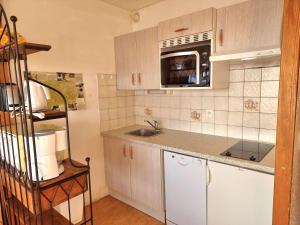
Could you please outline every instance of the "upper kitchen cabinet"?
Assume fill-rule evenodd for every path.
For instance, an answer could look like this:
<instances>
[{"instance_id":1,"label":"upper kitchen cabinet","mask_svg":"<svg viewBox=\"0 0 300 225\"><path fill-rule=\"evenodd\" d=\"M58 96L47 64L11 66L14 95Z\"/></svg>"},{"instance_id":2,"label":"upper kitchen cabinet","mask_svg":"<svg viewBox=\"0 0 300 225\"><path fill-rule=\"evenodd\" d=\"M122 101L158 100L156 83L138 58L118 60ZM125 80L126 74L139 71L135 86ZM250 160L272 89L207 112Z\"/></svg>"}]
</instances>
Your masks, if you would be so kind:
<instances>
[{"instance_id":1,"label":"upper kitchen cabinet","mask_svg":"<svg viewBox=\"0 0 300 225\"><path fill-rule=\"evenodd\" d=\"M129 90L140 89L159 89L160 85L159 70L159 56L158 33L157 27L155 27L128 34L123 35L115 38L116 71L117 75L117 85L118 89L125 89Z\"/></svg>"},{"instance_id":2,"label":"upper kitchen cabinet","mask_svg":"<svg viewBox=\"0 0 300 225\"><path fill-rule=\"evenodd\" d=\"M136 40L137 62L137 75L138 89L159 89L160 87L159 54L158 35L158 31L157 27L152 28L136 32Z\"/></svg>"},{"instance_id":3,"label":"upper kitchen cabinet","mask_svg":"<svg viewBox=\"0 0 300 225\"><path fill-rule=\"evenodd\" d=\"M158 30L158 34L159 40L165 40L192 34L196 34L202 32L209 31L213 29L213 15L215 15L217 11L213 8L209 8L201 11L186 15L165 21L159 23Z\"/></svg>"},{"instance_id":4,"label":"upper kitchen cabinet","mask_svg":"<svg viewBox=\"0 0 300 225\"><path fill-rule=\"evenodd\" d=\"M120 89L133 89L136 83L137 66L136 65L137 58L136 49L136 45L135 34L133 33L128 33L130 34L123 35L115 38L115 53L116 63L117 83L117 87Z\"/></svg>"},{"instance_id":5,"label":"upper kitchen cabinet","mask_svg":"<svg viewBox=\"0 0 300 225\"><path fill-rule=\"evenodd\" d=\"M278 48L280 47L281 26L283 10L283 0L251 0L246 2L223 8L217 10L216 51L217 54L245 52L250 51L264 50Z\"/></svg>"}]
</instances>

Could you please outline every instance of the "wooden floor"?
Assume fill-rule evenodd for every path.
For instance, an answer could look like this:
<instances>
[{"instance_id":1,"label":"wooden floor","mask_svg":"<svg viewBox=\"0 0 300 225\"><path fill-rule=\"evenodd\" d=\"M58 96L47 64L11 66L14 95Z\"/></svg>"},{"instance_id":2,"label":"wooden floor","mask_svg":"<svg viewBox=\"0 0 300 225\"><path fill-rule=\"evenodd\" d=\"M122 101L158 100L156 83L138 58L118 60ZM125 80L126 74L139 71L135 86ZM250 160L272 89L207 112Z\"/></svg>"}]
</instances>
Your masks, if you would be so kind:
<instances>
[{"instance_id":1,"label":"wooden floor","mask_svg":"<svg viewBox=\"0 0 300 225\"><path fill-rule=\"evenodd\" d=\"M117 200L110 196L107 196L93 204L94 220L94 225L164 225L161 222L145 214L140 211Z\"/></svg>"},{"instance_id":2,"label":"wooden floor","mask_svg":"<svg viewBox=\"0 0 300 225\"><path fill-rule=\"evenodd\" d=\"M93 204L94 220L94 225L164 225L161 222L130 206L129 206L110 196L107 196L98 201ZM0 225L2 225L1 222L0 220Z\"/></svg>"}]
</instances>

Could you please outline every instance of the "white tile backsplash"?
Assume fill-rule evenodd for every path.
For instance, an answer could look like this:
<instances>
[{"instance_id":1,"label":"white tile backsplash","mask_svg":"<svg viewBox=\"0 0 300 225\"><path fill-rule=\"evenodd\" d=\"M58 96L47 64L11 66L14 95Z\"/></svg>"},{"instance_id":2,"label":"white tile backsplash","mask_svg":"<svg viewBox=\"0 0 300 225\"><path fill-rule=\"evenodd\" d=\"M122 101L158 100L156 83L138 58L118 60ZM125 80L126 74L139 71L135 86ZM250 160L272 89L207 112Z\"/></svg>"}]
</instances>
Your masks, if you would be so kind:
<instances>
[{"instance_id":1,"label":"white tile backsplash","mask_svg":"<svg viewBox=\"0 0 300 225\"><path fill-rule=\"evenodd\" d=\"M153 117L158 119L161 118L161 114L160 111L161 113L161 108L157 107L150 108L152 109L152 115Z\"/></svg>"},{"instance_id":2,"label":"white tile backsplash","mask_svg":"<svg viewBox=\"0 0 300 225\"><path fill-rule=\"evenodd\" d=\"M231 70L230 73L230 82L243 82L245 77L245 70Z\"/></svg>"},{"instance_id":3,"label":"white tile backsplash","mask_svg":"<svg viewBox=\"0 0 300 225\"><path fill-rule=\"evenodd\" d=\"M228 117L228 125L238 126L242 126L243 124L243 112L229 112Z\"/></svg>"},{"instance_id":4,"label":"white tile backsplash","mask_svg":"<svg viewBox=\"0 0 300 225\"><path fill-rule=\"evenodd\" d=\"M161 118L167 119L172 117L171 116L174 114L172 112L171 114L171 109L169 108L161 108ZM179 113L176 111L175 115L178 115L178 120L179 118ZM140 115L139 112L138 115Z\"/></svg>"},{"instance_id":5,"label":"white tile backsplash","mask_svg":"<svg viewBox=\"0 0 300 225\"><path fill-rule=\"evenodd\" d=\"M229 111L235 111L242 112L243 110L244 105L243 100L243 98L241 97L229 97Z\"/></svg>"},{"instance_id":6,"label":"white tile backsplash","mask_svg":"<svg viewBox=\"0 0 300 225\"><path fill-rule=\"evenodd\" d=\"M168 103L171 108L179 108L180 106L180 98L176 97L170 97L168 98L169 102L170 103Z\"/></svg>"},{"instance_id":7,"label":"white tile backsplash","mask_svg":"<svg viewBox=\"0 0 300 225\"><path fill-rule=\"evenodd\" d=\"M227 136L228 134L228 129L227 125L222 125L216 124L215 127L215 135L220 136Z\"/></svg>"},{"instance_id":8,"label":"white tile backsplash","mask_svg":"<svg viewBox=\"0 0 300 225\"><path fill-rule=\"evenodd\" d=\"M255 128L253 128L243 127L243 139L251 140L256 141L260 140L259 139L259 129Z\"/></svg>"},{"instance_id":9,"label":"white tile backsplash","mask_svg":"<svg viewBox=\"0 0 300 225\"><path fill-rule=\"evenodd\" d=\"M166 110L168 111L170 116L166 118L169 118L175 120L180 120L181 118L181 111L179 109L169 108L162 108L161 112L162 111ZM181 109L184 110L189 110L187 109Z\"/></svg>"},{"instance_id":10,"label":"white tile backsplash","mask_svg":"<svg viewBox=\"0 0 300 225\"><path fill-rule=\"evenodd\" d=\"M255 97L257 98L253 97L244 97L244 103L243 101L244 105L244 112L259 112L260 110L260 102L261 98Z\"/></svg>"},{"instance_id":11,"label":"white tile backsplash","mask_svg":"<svg viewBox=\"0 0 300 225\"><path fill-rule=\"evenodd\" d=\"M215 111L215 124L222 125L227 125L228 123L228 111Z\"/></svg>"},{"instance_id":12,"label":"white tile backsplash","mask_svg":"<svg viewBox=\"0 0 300 225\"><path fill-rule=\"evenodd\" d=\"M261 113L277 113L278 105L278 98L261 98L261 110L260 108Z\"/></svg>"},{"instance_id":13,"label":"white tile backsplash","mask_svg":"<svg viewBox=\"0 0 300 225\"><path fill-rule=\"evenodd\" d=\"M259 128L260 124L259 123L260 118L259 115L261 114L257 113L244 113L243 118L243 125L244 127L253 128Z\"/></svg>"},{"instance_id":14,"label":"white tile backsplash","mask_svg":"<svg viewBox=\"0 0 300 225\"><path fill-rule=\"evenodd\" d=\"M194 100L196 103L192 103L195 105L196 104L200 105L200 108L198 109L201 109L201 97L193 97L181 96L180 99L180 108L190 109L191 108L191 104Z\"/></svg>"},{"instance_id":15,"label":"white tile backsplash","mask_svg":"<svg viewBox=\"0 0 300 225\"><path fill-rule=\"evenodd\" d=\"M207 134L209 134L214 135L215 127L214 127L215 125L211 123L202 123L202 133Z\"/></svg>"},{"instance_id":16,"label":"white tile backsplash","mask_svg":"<svg viewBox=\"0 0 300 225\"><path fill-rule=\"evenodd\" d=\"M240 138L240 140L243 136L242 127L238 126L228 126L228 137L236 138Z\"/></svg>"},{"instance_id":17,"label":"white tile backsplash","mask_svg":"<svg viewBox=\"0 0 300 225\"><path fill-rule=\"evenodd\" d=\"M214 96L217 97L228 97L229 95L229 90L227 89L218 89L214 90Z\"/></svg>"},{"instance_id":18,"label":"white tile backsplash","mask_svg":"<svg viewBox=\"0 0 300 225\"><path fill-rule=\"evenodd\" d=\"M261 88L261 96L264 97L278 97L279 86L279 82L277 81L262 81Z\"/></svg>"},{"instance_id":19,"label":"white tile backsplash","mask_svg":"<svg viewBox=\"0 0 300 225\"><path fill-rule=\"evenodd\" d=\"M109 110L107 109L103 109L105 110L100 110L100 114L101 120L106 121L110 120L109 119Z\"/></svg>"},{"instance_id":20,"label":"white tile backsplash","mask_svg":"<svg viewBox=\"0 0 300 225\"><path fill-rule=\"evenodd\" d=\"M200 122L191 122L191 132L200 133L202 133L202 123Z\"/></svg>"},{"instance_id":21,"label":"white tile backsplash","mask_svg":"<svg viewBox=\"0 0 300 225\"><path fill-rule=\"evenodd\" d=\"M189 121L180 121L179 124L179 129L185 131L190 131L191 127L191 122Z\"/></svg>"},{"instance_id":22,"label":"white tile backsplash","mask_svg":"<svg viewBox=\"0 0 300 225\"><path fill-rule=\"evenodd\" d=\"M213 97L207 96L209 97L204 97L200 98L202 99L202 109L214 110L212 109L214 109L214 97Z\"/></svg>"},{"instance_id":23,"label":"white tile backsplash","mask_svg":"<svg viewBox=\"0 0 300 225\"><path fill-rule=\"evenodd\" d=\"M262 140L270 142L275 142L276 115L277 111L278 93L278 82L278 68L273 67L271 68L252 68L243 70L241 69L232 70L230 80L230 88L226 89L214 90L173 91L168 94L158 96L160 99L160 118L155 118L160 121L162 126L167 128L183 130L188 130L193 132L225 136L255 140ZM151 106L155 100L151 100L149 106L145 102L146 93L137 92L135 105L139 104L152 109L156 107ZM191 119L191 113L195 111L200 114L200 120ZM137 117L144 117L144 110L139 110L136 108L135 112ZM142 124L144 124L143 120L136 119Z\"/></svg>"},{"instance_id":24,"label":"white tile backsplash","mask_svg":"<svg viewBox=\"0 0 300 225\"><path fill-rule=\"evenodd\" d=\"M171 91L167 93L150 94L144 91L120 91L116 90L116 85L115 76L106 76L102 79L99 78L99 106L101 121L101 130L113 129L123 126L134 124L135 123L145 125L144 118L159 120L161 126L165 128L175 129L199 133L210 134L270 142L275 142L276 136L276 128L278 97L279 75L279 67L259 68L248 68L243 70L241 66L236 69L230 71L230 87L226 89L210 90L189 90ZM200 116L199 121L191 117L195 110ZM146 108L151 111L151 115L146 117L145 113Z\"/></svg>"},{"instance_id":25,"label":"white tile backsplash","mask_svg":"<svg viewBox=\"0 0 300 225\"><path fill-rule=\"evenodd\" d=\"M215 110L219 110L228 111L229 103L228 97L215 97L214 100L214 108Z\"/></svg>"},{"instance_id":26,"label":"white tile backsplash","mask_svg":"<svg viewBox=\"0 0 300 225\"><path fill-rule=\"evenodd\" d=\"M229 96L234 97L242 97L244 93L243 94L244 90L244 82L240 82L236 83L230 83L229 92Z\"/></svg>"},{"instance_id":27,"label":"white tile backsplash","mask_svg":"<svg viewBox=\"0 0 300 225\"><path fill-rule=\"evenodd\" d=\"M188 98L190 99L190 108L193 109L202 109L202 97L192 97Z\"/></svg>"},{"instance_id":28,"label":"white tile backsplash","mask_svg":"<svg viewBox=\"0 0 300 225\"><path fill-rule=\"evenodd\" d=\"M268 68L262 68L262 80L273 80L277 81L279 80L280 72L280 68L278 67L270 67Z\"/></svg>"},{"instance_id":29,"label":"white tile backsplash","mask_svg":"<svg viewBox=\"0 0 300 225\"><path fill-rule=\"evenodd\" d=\"M267 142L274 143L276 142L276 130L266 129L260 129L259 134L259 141L263 142Z\"/></svg>"},{"instance_id":30,"label":"white tile backsplash","mask_svg":"<svg viewBox=\"0 0 300 225\"><path fill-rule=\"evenodd\" d=\"M134 107L134 105L138 104L138 98L135 104L135 100L134 92L130 91L123 91L117 90L116 85L116 75L100 74L98 76L98 89L99 103L100 123L100 127L101 131L107 131L105 130L115 129L126 126L135 124L136 120L135 115L136 112L143 111L143 106L138 106ZM144 100L142 95L140 101Z\"/></svg>"},{"instance_id":31,"label":"white tile backsplash","mask_svg":"<svg viewBox=\"0 0 300 225\"><path fill-rule=\"evenodd\" d=\"M245 82L244 89L244 97L260 97L261 83L262 82Z\"/></svg>"},{"instance_id":32,"label":"white tile backsplash","mask_svg":"<svg viewBox=\"0 0 300 225\"><path fill-rule=\"evenodd\" d=\"M201 112L202 118L202 123L214 123L215 111L211 110L202 110L202 114Z\"/></svg>"},{"instance_id":33,"label":"white tile backsplash","mask_svg":"<svg viewBox=\"0 0 300 225\"><path fill-rule=\"evenodd\" d=\"M259 68L256 68L252 69L246 69L245 72L245 81L261 81L261 76L262 70Z\"/></svg>"},{"instance_id":34,"label":"white tile backsplash","mask_svg":"<svg viewBox=\"0 0 300 225\"><path fill-rule=\"evenodd\" d=\"M261 113L260 116L260 128L267 129L276 129L277 121L277 114L269 114Z\"/></svg>"},{"instance_id":35,"label":"white tile backsplash","mask_svg":"<svg viewBox=\"0 0 300 225\"><path fill-rule=\"evenodd\" d=\"M191 110L187 109L181 109L180 112L180 120L186 121L190 121L191 119Z\"/></svg>"}]
</instances>

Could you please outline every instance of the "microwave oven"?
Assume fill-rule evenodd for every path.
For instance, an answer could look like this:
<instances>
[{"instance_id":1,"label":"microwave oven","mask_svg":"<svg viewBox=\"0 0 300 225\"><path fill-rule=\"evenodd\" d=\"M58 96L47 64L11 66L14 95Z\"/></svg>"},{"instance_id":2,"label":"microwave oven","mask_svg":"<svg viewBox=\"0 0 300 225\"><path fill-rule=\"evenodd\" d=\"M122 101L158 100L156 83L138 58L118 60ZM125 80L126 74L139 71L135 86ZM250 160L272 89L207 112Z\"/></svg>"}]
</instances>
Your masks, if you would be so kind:
<instances>
[{"instance_id":1,"label":"microwave oven","mask_svg":"<svg viewBox=\"0 0 300 225\"><path fill-rule=\"evenodd\" d=\"M200 41L184 44L181 43L177 45L171 42L171 46L167 46L161 47L160 56L161 82L161 87L164 88L196 87L210 87L210 63L209 58L211 54L211 40L202 40Z\"/></svg>"}]
</instances>

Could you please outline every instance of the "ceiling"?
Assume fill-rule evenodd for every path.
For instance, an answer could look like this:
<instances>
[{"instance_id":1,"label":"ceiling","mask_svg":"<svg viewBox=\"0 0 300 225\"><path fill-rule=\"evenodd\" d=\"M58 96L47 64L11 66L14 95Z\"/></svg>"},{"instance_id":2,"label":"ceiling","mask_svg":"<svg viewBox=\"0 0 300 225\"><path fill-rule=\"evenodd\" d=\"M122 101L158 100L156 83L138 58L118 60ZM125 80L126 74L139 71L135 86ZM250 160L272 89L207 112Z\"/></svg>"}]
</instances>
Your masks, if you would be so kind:
<instances>
[{"instance_id":1,"label":"ceiling","mask_svg":"<svg viewBox=\"0 0 300 225\"><path fill-rule=\"evenodd\" d=\"M109 4L111 4L120 8L130 11L135 11L146 7L157 3L160 2L165 1L163 0L101 0Z\"/></svg>"}]
</instances>

